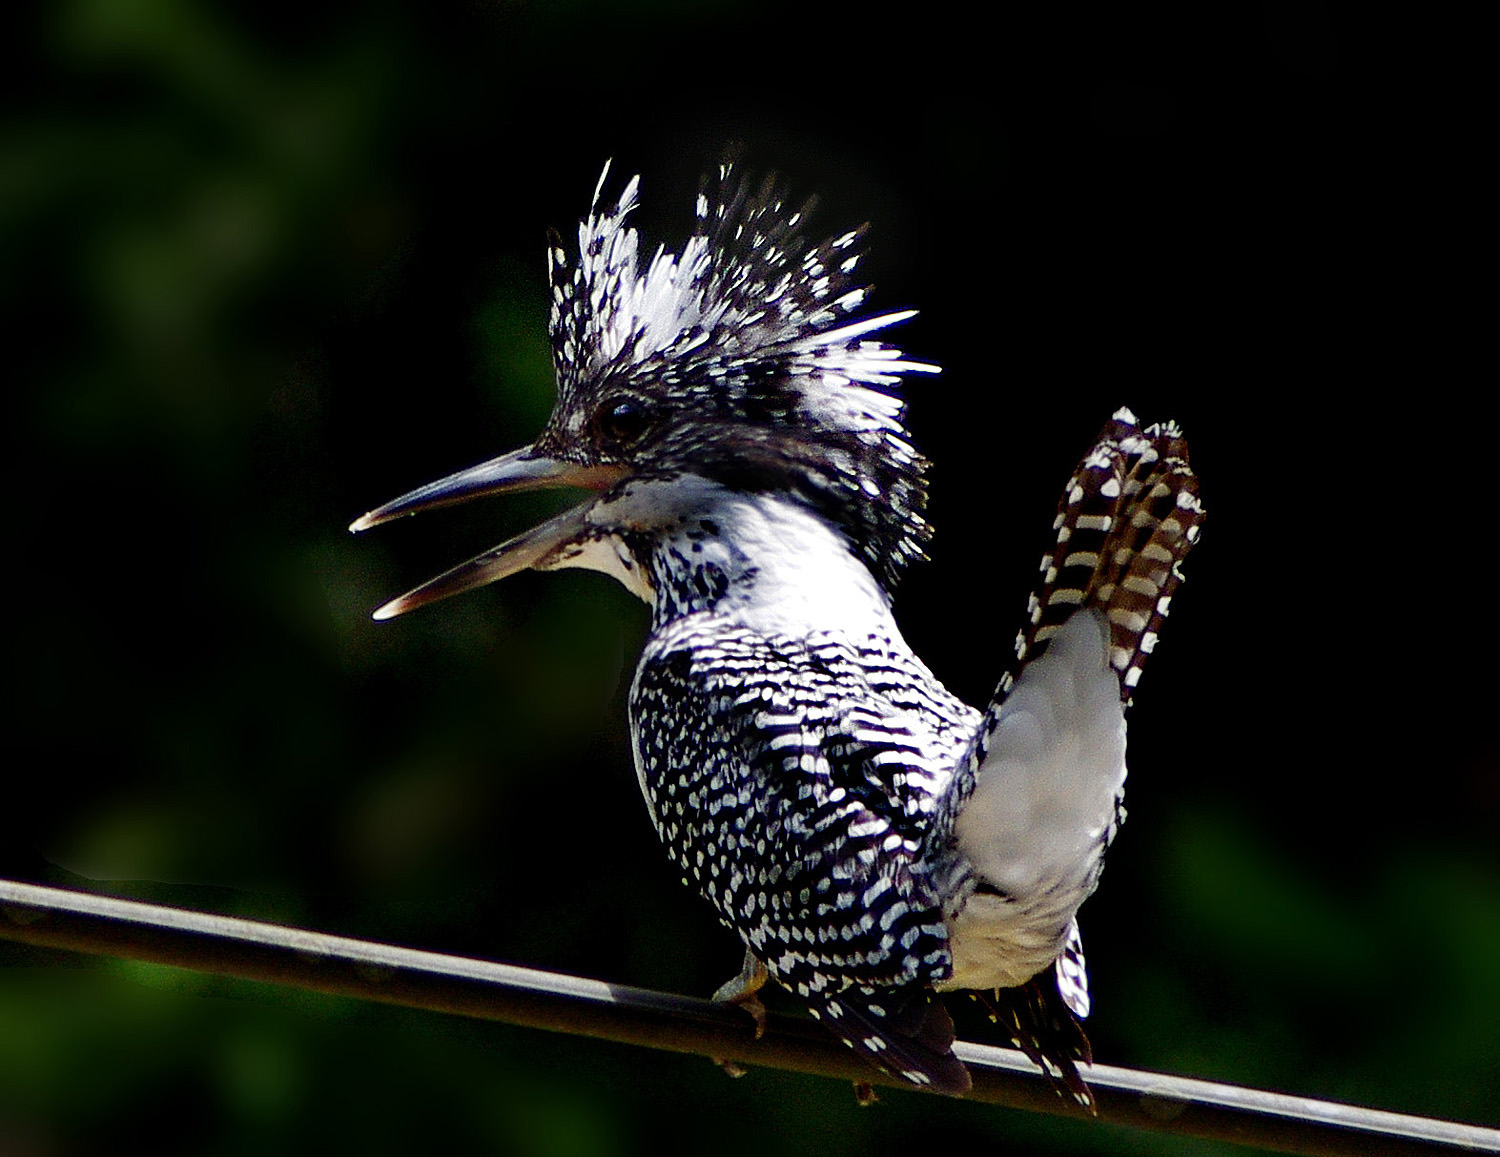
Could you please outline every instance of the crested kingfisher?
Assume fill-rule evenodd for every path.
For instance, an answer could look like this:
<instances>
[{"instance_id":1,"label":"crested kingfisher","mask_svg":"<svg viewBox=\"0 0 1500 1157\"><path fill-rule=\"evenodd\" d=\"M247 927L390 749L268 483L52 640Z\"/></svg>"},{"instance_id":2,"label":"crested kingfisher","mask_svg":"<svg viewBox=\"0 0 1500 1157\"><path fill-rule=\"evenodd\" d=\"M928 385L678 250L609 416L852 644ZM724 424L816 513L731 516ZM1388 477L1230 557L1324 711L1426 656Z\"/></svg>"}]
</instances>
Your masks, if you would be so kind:
<instances>
[{"instance_id":1,"label":"crested kingfisher","mask_svg":"<svg viewBox=\"0 0 1500 1157\"><path fill-rule=\"evenodd\" d=\"M898 390L905 376L937 372L875 336L912 313L868 313L858 276L864 229L824 239L807 230L811 205L791 206L775 177L755 182L726 164L698 192L693 232L679 252L644 253L628 217L637 202L638 178L605 200L606 166L572 253L554 233L548 246L556 407L534 443L417 489L357 519L352 530L483 495L545 487L582 488L587 500L377 609L380 620L524 570L582 567L612 575L651 607L650 631L628 695L634 764L650 818L673 861L744 942L746 967L717 996L749 1003L768 975L797 995L815 1017L872 1064L916 1086L957 1095L971 1087L940 992L980 992L1016 1044L1086 1108L1094 1101L1074 1062L1092 1059L1079 1023L1090 1006L1076 912L1098 883L1103 853L1124 816L1125 712L1204 516L1181 432L1171 423L1141 427L1126 408L1116 412L1065 486L1040 576L993 700L980 711L953 697L907 645L890 610L902 569L926 555L926 460L912 447Z\"/></svg>"}]
</instances>

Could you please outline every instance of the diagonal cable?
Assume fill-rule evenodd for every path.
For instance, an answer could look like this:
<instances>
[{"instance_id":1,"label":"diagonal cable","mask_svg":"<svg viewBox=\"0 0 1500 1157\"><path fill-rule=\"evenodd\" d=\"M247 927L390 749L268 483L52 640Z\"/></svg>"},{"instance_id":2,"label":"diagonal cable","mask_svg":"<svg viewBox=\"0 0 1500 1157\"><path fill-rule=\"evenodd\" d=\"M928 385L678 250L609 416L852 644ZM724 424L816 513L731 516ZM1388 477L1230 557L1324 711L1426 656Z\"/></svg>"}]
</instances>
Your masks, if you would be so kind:
<instances>
[{"instance_id":1,"label":"diagonal cable","mask_svg":"<svg viewBox=\"0 0 1500 1157\"><path fill-rule=\"evenodd\" d=\"M908 1088L873 1071L813 1021L771 1014L764 1037L755 1041L744 1012L712 1002L538 970L63 889L0 880L0 937L38 946L159 963L314 991L808 1073ZM1143 1129L1232 1142L1281 1152L1340 1155L1500 1152L1500 1130L1097 1064L1084 1071L1098 1098L1100 1120ZM1059 1098L1030 1061L1015 1051L960 1041L955 1050L974 1075L973 1100L1069 1117L1079 1112Z\"/></svg>"}]
</instances>

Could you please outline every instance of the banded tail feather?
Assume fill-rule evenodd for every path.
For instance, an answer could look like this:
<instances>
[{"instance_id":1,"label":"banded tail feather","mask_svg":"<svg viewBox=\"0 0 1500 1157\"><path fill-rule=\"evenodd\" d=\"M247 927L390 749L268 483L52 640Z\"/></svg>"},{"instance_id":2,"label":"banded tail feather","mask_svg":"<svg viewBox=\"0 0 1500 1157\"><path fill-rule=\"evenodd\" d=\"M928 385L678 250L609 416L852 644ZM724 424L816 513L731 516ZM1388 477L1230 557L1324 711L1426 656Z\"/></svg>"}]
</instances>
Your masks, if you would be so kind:
<instances>
[{"instance_id":1,"label":"banded tail feather","mask_svg":"<svg viewBox=\"0 0 1500 1157\"><path fill-rule=\"evenodd\" d=\"M1123 407L1115 413L1068 481L1054 522L1055 544L1041 562L1041 582L1029 601L1026 625L1018 632L1014 661L999 685L1002 694L1010 689L1024 664L1038 658L1050 639L1081 605L1102 608L1110 629L1110 664L1120 676L1122 701L1129 702L1146 659L1154 648L1181 575L1180 564L1197 539L1204 514L1181 429L1171 421L1140 429L1132 411Z\"/></svg>"},{"instance_id":2,"label":"banded tail feather","mask_svg":"<svg viewBox=\"0 0 1500 1157\"><path fill-rule=\"evenodd\" d=\"M1079 907L1097 885L1104 852L1123 818L1127 706L1181 577L1179 564L1196 540L1203 515L1181 431L1170 422L1141 429L1128 409L1117 411L1067 482L1054 523L1054 547L1043 559L1039 584L1016 642L1016 651L941 811L952 842L934 857L951 880L948 922L953 974L938 987L994 993L985 1001L1022 1049L1052 1077L1059 1091L1089 1110L1093 1102L1075 1064L1090 1057L1080 1022L1089 1012L1087 980L1076 916Z\"/></svg>"}]
</instances>

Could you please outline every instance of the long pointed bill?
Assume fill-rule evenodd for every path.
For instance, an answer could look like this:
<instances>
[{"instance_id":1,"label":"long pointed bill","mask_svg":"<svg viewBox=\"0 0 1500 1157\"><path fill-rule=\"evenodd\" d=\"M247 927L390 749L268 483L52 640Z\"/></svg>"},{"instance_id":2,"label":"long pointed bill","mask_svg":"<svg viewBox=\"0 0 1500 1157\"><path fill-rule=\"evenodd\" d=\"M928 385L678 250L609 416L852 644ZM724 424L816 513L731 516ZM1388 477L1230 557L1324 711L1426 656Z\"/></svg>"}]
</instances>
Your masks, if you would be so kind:
<instances>
[{"instance_id":1,"label":"long pointed bill","mask_svg":"<svg viewBox=\"0 0 1500 1157\"><path fill-rule=\"evenodd\" d=\"M581 465L554 459L526 447L462 471L412 491L362 516L349 526L355 534L406 515L460 503L480 496L542 488L573 487L603 491L626 473L619 467ZM379 608L372 616L378 620L388 619L428 603L480 586L548 561L569 544L590 535L586 515L591 503L585 503L447 572Z\"/></svg>"},{"instance_id":2,"label":"long pointed bill","mask_svg":"<svg viewBox=\"0 0 1500 1157\"><path fill-rule=\"evenodd\" d=\"M481 496L535 489L571 487L605 490L624 474L620 467L586 466L559 460L538 453L528 446L477 465L416 489L367 513L349 525L350 532L359 533L402 516L456 504Z\"/></svg>"},{"instance_id":3,"label":"long pointed bill","mask_svg":"<svg viewBox=\"0 0 1500 1157\"><path fill-rule=\"evenodd\" d=\"M452 569L378 608L371 616L376 620L386 620L432 602L482 586L548 561L564 548L590 533L587 515L592 503L586 503L562 513L530 531L524 533Z\"/></svg>"}]
</instances>

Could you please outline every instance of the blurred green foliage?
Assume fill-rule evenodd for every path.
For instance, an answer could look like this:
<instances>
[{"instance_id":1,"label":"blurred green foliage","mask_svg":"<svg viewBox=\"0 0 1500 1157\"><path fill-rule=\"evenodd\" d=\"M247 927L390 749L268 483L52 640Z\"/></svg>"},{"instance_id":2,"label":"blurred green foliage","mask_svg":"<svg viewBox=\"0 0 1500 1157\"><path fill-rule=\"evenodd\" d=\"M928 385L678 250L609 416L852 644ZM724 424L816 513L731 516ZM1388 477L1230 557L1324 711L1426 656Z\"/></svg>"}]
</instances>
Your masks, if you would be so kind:
<instances>
[{"instance_id":1,"label":"blurred green foliage","mask_svg":"<svg viewBox=\"0 0 1500 1157\"><path fill-rule=\"evenodd\" d=\"M525 576L389 625L367 618L393 592L547 514L554 500L523 496L350 538L349 518L405 488L528 440L551 404L542 231L571 229L606 158L646 176L641 226L671 243L685 226L696 178L730 141L822 198L826 227L875 221L870 271L885 306L923 306L902 340L946 371L913 395L913 426L934 470L935 562L911 575L898 608L915 646L967 699L984 699L1009 643L1057 486L1096 427L1120 403L1187 425L1211 513L1132 729L1131 817L1084 923L1098 996L1091 1031L1099 1059L1441 1116L1500 1122L1500 900L1492 626L1464 602L1469 512L1442 496L1486 493L1494 401L1454 369L1472 304L1443 296L1445 231L1463 234L1463 204L1421 211L1448 164L1439 112L1463 83L1389 68L1393 48L1311 6L1006 15L982 31L953 9L902 12L741 3L250 5L171 0L64 0L14 11L0 140L0 298L7 324L9 669L5 874L690 992L709 992L738 966L739 950L668 868L638 799L623 723L623 689L644 629L643 610L596 575ZM872 1154L980 1146L992 1153L1199 1153L1207 1146L897 1094L864 1112L835 1084L762 1071L732 1083L707 1062L0 944L0 1154L465 1150L550 1156L655 1152Z\"/></svg>"}]
</instances>

